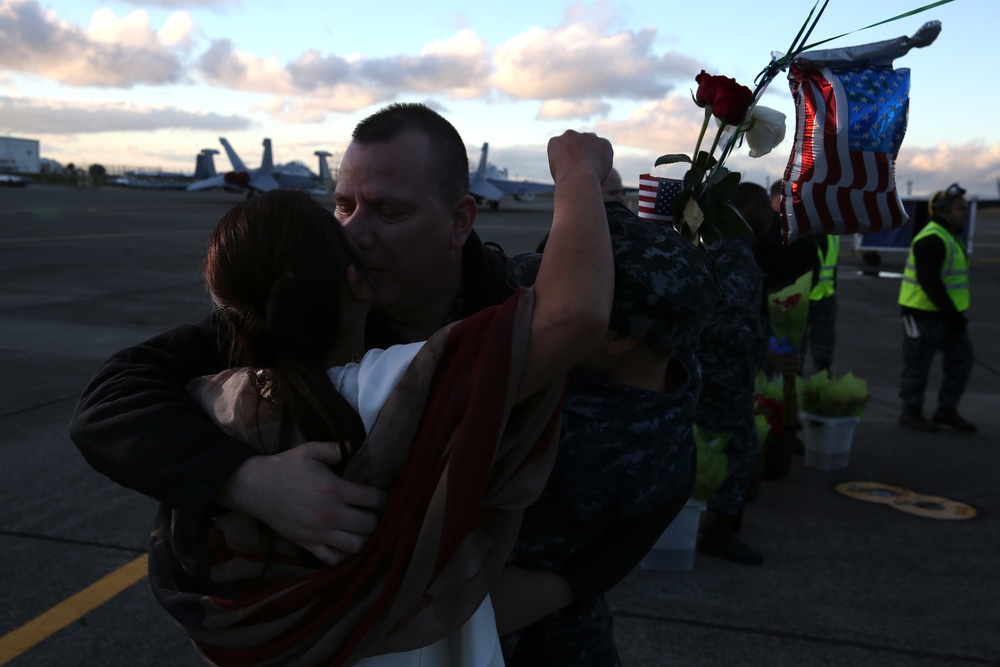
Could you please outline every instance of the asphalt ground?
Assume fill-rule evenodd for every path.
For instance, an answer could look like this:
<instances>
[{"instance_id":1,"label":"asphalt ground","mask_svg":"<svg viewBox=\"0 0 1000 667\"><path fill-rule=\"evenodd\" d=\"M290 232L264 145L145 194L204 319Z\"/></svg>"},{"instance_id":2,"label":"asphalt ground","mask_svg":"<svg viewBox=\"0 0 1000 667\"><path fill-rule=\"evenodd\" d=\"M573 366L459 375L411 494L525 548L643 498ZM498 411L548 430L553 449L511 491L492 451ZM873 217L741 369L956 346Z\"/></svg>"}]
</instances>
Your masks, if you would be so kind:
<instances>
[{"instance_id":1,"label":"asphalt ground","mask_svg":"<svg viewBox=\"0 0 1000 667\"><path fill-rule=\"evenodd\" d=\"M635 571L609 594L618 646L625 666L881 665L894 666L1000 665L1000 339L1000 214L980 210L974 241L970 325L978 360L961 411L981 429L977 435L915 433L898 427L901 326L895 304L903 253L882 254L881 277L845 247L839 273L836 369L867 379L872 396L867 413L856 428L848 467L833 472L809 468L796 456L786 479L764 481L758 498L747 507L742 536L765 553L763 566L741 566L699 554L688 572ZM199 270L209 234L221 215L241 199L236 194L32 187L0 191L0 666L101 665L111 667L202 664L151 596L141 563L155 503L106 479L89 468L66 435L77 394L108 355L178 323L199 320L208 310ZM914 515L837 494L833 486L843 481L873 481L968 504L978 512L972 520L946 520ZM476 226L484 239L499 241L510 254L532 250L549 226L550 204L505 203L500 211L482 211ZM927 403L930 410L939 377L935 370Z\"/></svg>"}]
</instances>

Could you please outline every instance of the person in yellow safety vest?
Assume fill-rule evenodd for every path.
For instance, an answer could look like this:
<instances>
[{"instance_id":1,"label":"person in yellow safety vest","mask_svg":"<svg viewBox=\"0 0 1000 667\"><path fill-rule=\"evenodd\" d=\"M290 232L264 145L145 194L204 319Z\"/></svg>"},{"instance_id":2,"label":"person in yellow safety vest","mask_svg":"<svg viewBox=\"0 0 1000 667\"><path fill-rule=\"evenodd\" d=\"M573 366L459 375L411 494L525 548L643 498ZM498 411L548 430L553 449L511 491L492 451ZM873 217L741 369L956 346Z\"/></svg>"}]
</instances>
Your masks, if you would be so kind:
<instances>
[{"instance_id":1,"label":"person in yellow safety vest","mask_svg":"<svg viewBox=\"0 0 1000 667\"><path fill-rule=\"evenodd\" d=\"M975 433L977 427L957 413L958 404L967 386L974 362L973 347L967 329L967 312L970 302L968 253L960 235L966 224L968 204L964 196L966 191L956 183L934 195L930 202L930 221L912 240L899 294L904 330L903 351L903 369L899 394L903 404L899 426L934 433L940 425L946 425L966 433ZM935 353L940 350L942 354L942 378L936 411L929 420L923 416L922 410L929 374Z\"/></svg>"},{"instance_id":2,"label":"person in yellow safety vest","mask_svg":"<svg viewBox=\"0 0 1000 667\"><path fill-rule=\"evenodd\" d=\"M835 331L837 308L836 293L836 274L840 251L840 237L836 235L824 235L816 240L817 256L808 314L806 334L803 339L803 359L808 349L812 359L814 372L831 369L836 338Z\"/></svg>"}]
</instances>

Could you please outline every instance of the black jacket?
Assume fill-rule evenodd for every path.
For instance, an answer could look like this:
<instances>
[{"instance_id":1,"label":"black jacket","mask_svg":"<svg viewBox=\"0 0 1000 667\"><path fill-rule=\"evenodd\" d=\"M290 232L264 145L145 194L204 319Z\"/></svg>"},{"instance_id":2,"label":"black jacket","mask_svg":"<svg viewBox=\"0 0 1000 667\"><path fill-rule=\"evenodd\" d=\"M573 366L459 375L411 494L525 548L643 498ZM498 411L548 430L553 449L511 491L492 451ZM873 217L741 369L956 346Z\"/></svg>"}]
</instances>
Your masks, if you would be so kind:
<instances>
[{"instance_id":1,"label":"black jacket","mask_svg":"<svg viewBox=\"0 0 1000 667\"><path fill-rule=\"evenodd\" d=\"M217 373L227 366L219 323L212 315L197 325L181 325L135 346L120 351L108 359L81 394L70 427L70 436L90 466L118 483L180 510L199 512L207 510L219 489L240 465L256 452L220 431L187 393L186 384L195 377ZM501 302L514 291L505 282L506 257L498 246L484 245L474 231L463 248L463 285L453 319L459 319ZM402 341L397 330L375 317L367 327L368 347L385 347Z\"/></svg>"}]
</instances>

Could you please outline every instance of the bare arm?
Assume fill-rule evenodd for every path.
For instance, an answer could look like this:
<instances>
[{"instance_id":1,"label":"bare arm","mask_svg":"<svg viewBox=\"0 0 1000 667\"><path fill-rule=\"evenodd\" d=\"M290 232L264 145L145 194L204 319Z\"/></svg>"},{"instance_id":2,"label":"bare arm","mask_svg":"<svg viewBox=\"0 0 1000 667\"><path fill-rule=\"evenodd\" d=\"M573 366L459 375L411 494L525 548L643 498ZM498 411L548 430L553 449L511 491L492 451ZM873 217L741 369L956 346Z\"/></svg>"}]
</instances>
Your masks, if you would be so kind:
<instances>
[{"instance_id":1,"label":"bare arm","mask_svg":"<svg viewBox=\"0 0 1000 667\"><path fill-rule=\"evenodd\" d=\"M528 626L549 615L572 604L576 600L568 582L555 573L548 571L524 569L512 566L506 566L489 592L496 619L498 633L502 636Z\"/></svg>"},{"instance_id":2,"label":"bare arm","mask_svg":"<svg viewBox=\"0 0 1000 667\"><path fill-rule=\"evenodd\" d=\"M551 171L556 184L553 223L535 284L535 303L531 326L526 365L518 390L518 400L523 399L568 370L599 345L608 328L614 287L614 272L609 229L600 185L611 166L613 152L609 142L595 135L568 131L549 141L548 152Z\"/></svg>"}]
</instances>

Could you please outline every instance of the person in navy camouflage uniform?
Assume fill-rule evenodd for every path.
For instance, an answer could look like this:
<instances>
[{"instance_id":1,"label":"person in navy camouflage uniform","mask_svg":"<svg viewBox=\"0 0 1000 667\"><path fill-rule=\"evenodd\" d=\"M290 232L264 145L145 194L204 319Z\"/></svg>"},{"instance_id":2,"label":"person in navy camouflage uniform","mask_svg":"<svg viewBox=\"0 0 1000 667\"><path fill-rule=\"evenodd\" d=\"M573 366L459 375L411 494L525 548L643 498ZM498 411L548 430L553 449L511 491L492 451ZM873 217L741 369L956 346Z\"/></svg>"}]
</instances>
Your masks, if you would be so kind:
<instances>
[{"instance_id":1,"label":"person in navy camouflage uniform","mask_svg":"<svg viewBox=\"0 0 1000 667\"><path fill-rule=\"evenodd\" d=\"M730 436L725 452L728 459L728 476L708 501L708 509L699 538L698 551L739 563L758 564L764 560L760 552L737 538L746 494L757 459L758 443L754 411L755 376L766 353L767 323L762 314L763 273L754 256L752 238L727 237L708 250L717 265L726 301L714 314L702 332L696 353L705 379L695 414L695 422L701 429ZM741 183L730 200L758 235L764 234L773 220L767 191L758 184ZM788 355L788 359L771 354L767 359L770 364L781 369L790 361L793 369L798 369L798 355Z\"/></svg>"},{"instance_id":2,"label":"person in navy camouflage uniform","mask_svg":"<svg viewBox=\"0 0 1000 667\"><path fill-rule=\"evenodd\" d=\"M554 572L569 584L574 602L503 639L505 659L510 667L533 665L609 667L620 664L612 633L612 615L603 595L638 564L686 502L694 485L695 453L692 425L701 376L691 347L721 296L713 264L704 251L685 240L672 228L640 219L620 203L606 203L616 263L615 295L607 348L571 373L557 461L541 498L526 510L522 527L508 564L519 568ZM512 257L507 268L515 283L531 283L539 255Z\"/></svg>"}]
</instances>

